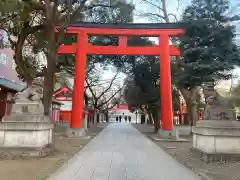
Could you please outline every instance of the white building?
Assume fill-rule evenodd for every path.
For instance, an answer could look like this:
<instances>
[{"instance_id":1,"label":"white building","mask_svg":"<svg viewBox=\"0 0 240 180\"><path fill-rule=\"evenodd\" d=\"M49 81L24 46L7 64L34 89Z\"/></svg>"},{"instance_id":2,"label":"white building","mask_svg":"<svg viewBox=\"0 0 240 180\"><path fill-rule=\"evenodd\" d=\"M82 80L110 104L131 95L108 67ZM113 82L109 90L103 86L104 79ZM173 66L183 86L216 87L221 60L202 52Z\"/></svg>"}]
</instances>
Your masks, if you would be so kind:
<instances>
[{"instance_id":1,"label":"white building","mask_svg":"<svg viewBox=\"0 0 240 180\"><path fill-rule=\"evenodd\" d=\"M109 113L110 115L110 119L111 117L112 121L116 121L116 117L117 117L121 116L122 118L122 122L125 122L125 116L128 116L126 117L130 116L131 118L131 122L134 123L140 123L140 114L136 114L135 112L133 113L129 111L128 106L129 105L118 105L120 106L116 106L113 108L112 109Z\"/></svg>"}]
</instances>

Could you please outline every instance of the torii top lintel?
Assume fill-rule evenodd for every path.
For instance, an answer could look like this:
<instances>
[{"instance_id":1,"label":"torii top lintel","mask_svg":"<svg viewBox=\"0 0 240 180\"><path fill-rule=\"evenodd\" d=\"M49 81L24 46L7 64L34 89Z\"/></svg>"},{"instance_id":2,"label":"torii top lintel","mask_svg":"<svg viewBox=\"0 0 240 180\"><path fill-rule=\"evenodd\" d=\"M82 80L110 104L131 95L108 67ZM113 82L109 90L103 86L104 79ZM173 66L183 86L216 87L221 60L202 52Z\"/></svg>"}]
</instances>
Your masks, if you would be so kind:
<instances>
[{"instance_id":1,"label":"torii top lintel","mask_svg":"<svg viewBox=\"0 0 240 180\"><path fill-rule=\"evenodd\" d=\"M158 36L162 34L167 34L170 36L177 36L181 34L184 32L182 24L178 23L147 23L129 24L131 23L123 24L113 24L93 23L80 23L76 24L72 24L70 25L66 28L66 33L77 33L83 30L88 34L95 35L129 35L150 36Z\"/></svg>"},{"instance_id":2,"label":"torii top lintel","mask_svg":"<svg viewBox=\"0 0 240 180\"><path fill-rule=\"evenodd\" d=\"M156 45L151 47L132 47L127 45L127 40L128 36L145 36L160 37L160 44L161 42L161 36L177 36L183 34L184 31L181 24L167 23L159 23L155 24L151 23L143 24L144 23L138 24L108 24L86 23L81 23L77 24L73 24L67 27L65 30L66 33L73 34L83 33L87 35L115 35L120 36L119 42L119 46L97 46L90 44L92 43L85 42L86 52L88 54L108 54L131 55L159 55L160 51L159 50L160 45ZM72 45L66 45L62 44L59 48L58 53L61 54L75 54L77 49L77 44L73 43ZM172 45L170 45L170 55L179 57L180 53L179 49ZM55 28L60 29L60 25Z\"/></svg>"}]
</instances>

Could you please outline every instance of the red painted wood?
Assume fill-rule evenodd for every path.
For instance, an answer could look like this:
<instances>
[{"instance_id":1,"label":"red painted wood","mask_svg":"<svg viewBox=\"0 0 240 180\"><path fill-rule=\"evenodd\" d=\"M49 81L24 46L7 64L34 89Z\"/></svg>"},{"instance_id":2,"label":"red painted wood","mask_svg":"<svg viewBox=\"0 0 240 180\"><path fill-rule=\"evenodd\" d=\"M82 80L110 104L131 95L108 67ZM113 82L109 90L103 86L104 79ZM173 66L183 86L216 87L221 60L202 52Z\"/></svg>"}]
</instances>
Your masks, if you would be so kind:
<instances>
[{"instance_id":1,"label":"red painted wood","mask_svg":"<svg viewBox=\"0 0 240 180\"><path fill-rule=\"evenodd\" d=\"M58 54L75 54L77 50L77 46L76 43L71 44L73 45L67 45L61 44L58 50Z\"/></svg>"},{"instance_id":2,"label":"red painted wood","mask_svg":"<svg viewBox=\"0 0 240 180\"><path fill-rule=\"evenodd\" d=\"M85 80L86 60L86 45L88 42L87 34L83 31L80 31L77 37L77 42L76 61L75 69L74 88L73 93L72 112L70 128L82 128L82 122L84 118L83 116L84 100L84 86Z\"/></svg>"},{"instance_id":3,"label":"red painted wood","mask_svg":"<svg viewBox=\"0 0 240 180\"><path fill-rule=\"evenodd\" d=\"M199 120L203 120L203 112L199 112Z\"/></svg>"},{"instance_id":4,"label":"red painted wood","mask_svg":"<svg viewBox=\"0 0 240 180\"><path fill-rule=\"evenodd\" d=\"M112 108L112 110L128 110L128 105L119 105L119 107L117 107L117 106Z\"/></svg>"},{"instance_id":5,"label":"red painted wood","mask_svg":"<svg viewBox=\"0 0 240 180\"><path fill-rule=\"evenodd\" d=\"M71 125L72 121L71 123L71 117L72 111L62 110L60 110L60 120L67 121L65 122L70 122Z\"/></svg>"},{"instance_id":6,"label":"red painted wood","mask_svg":"<svg viewBox=\"0 0 240 180\"><path fill-rule=\"evenodd\" d=\"M158 46L147 47L143 46L137 47L132 47L110 46L96 46L89 44L87 46L87 54L107 54L105 55L111 54L130 55L160 55L160 47ZM180 54L179 50L175 47L174 46L170 46L170 55L173 56L179 56Z\"/></svg>"},{"instance_id":7,"label":"red painted wood","mask_svg":"<svg viewBox=\"0 0 240 180\"><path fill-rule=\"evenodd\" d=\"M124 46L126 47L119 45L121 46L97 46L90 44L86 44L87 48L86 53L89 54L103 54L107 55L111 54L130 55L160 55L160 46L156 45L157 46L151 46L145 47L147 46L134 47ZM73 45L61 45L59 48L58 53L61 54L75 54L76 52L76 44L71 44ZM171 45L169 46L170 50L170 55L173 56L179 56L180 54L180 50L173 45Z\"/></svg>"},{"instance_id":8,"label":"red painted wood","mask_svg":"<svg viewBox=\"0 0 240 180\"><path fill-rule=\"evenodd\" d=\"M160 47L161 52L160 59L160 86L161 106L161 114L162 128L165 130L169 131L173 129L173 116L172 97L172 92L171 77L170 58L169 54L170 54L169 42L168 35L162 35L160 41Z\"/></svg>"},{"instance_id":9,"label":"red painted wood","mask_svg":"<svg viewBox=\"0 0 240 180\"><path fill-rule=\"evenodd\" d=\"M54 96L56 96L63 92L65 93L69 92L69 89L66 87L62 87L64 88L61 88L56 91L55 90Z\"/></svg>"},{"instance_id":10,"label":"red painted wood","mask_svg":"<svg viewBox=\"0 0 240 180\"><path fill-rule=\"evenodd\" d=\"M127 36L120 36L119 39L119 46L122 47L127 47L128 45L128 40Z\"/></svg>"},{"instance_id":11,"label":"red painted wood","mask_svg":"<svg viewBox=\"0 0 240 180\"><path fill-rule=\"evenodd\" d=\"M62 96L54 98L59 101L72 101L72 97L67 97Z\"/></svg>"}]
</instances>

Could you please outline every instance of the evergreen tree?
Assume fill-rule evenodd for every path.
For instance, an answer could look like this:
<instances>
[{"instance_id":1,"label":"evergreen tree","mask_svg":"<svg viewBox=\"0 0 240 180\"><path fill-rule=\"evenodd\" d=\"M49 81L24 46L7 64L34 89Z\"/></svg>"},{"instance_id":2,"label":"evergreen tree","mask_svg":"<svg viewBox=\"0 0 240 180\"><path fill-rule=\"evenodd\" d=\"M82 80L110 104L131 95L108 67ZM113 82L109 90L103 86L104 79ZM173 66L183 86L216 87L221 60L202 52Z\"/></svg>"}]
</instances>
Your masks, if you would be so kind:
<instances>
[{"instance_id":1,"label":"evergreen tree","mask_svg":"<svg viewBox=\"0 0 240 180\"><path fill-rule=\"evenodd\" d=\"M180 38L180 49L182 54L182 58L180 70L176 74L176 80L177 84L180 88L188 107L189 119L192 123L193 126L199 117L198 112L199 102L197 97L199 97L197 88L207 82L213 82L222 79L227 79L231 77L229 71L233 69L240 63L239 48L235 43L234 39L235 37L235 28L232 24L232 20L234 20L236 16L230 16L228 12L230 12L230 8L228 0L192 0L191 4L185 10L182 17L182 22L184 26L185 33L183 37Z\"/></svg>"},{"instance_id":2,"label":"evergreen tree","mask_svg":"<svg viewBox=\"0 0 240 180\"><path fill-rule=\"evenodd\" d=\"M179 83L190 88L201 85L205 82L214 81L221 79L227 79L230 77L229 70L232 70L235 66L240 64L239 49L234 41L235 35L235 27L231 25L231 17L225 15L229 10L229 4L227 0L192 0L192 4L186 8L183 14L182 22L184 23L185 35L181 39L181 43L180 47L184 59L183 68L179 73L178 80Z\"/></svg>"}]
</instances>

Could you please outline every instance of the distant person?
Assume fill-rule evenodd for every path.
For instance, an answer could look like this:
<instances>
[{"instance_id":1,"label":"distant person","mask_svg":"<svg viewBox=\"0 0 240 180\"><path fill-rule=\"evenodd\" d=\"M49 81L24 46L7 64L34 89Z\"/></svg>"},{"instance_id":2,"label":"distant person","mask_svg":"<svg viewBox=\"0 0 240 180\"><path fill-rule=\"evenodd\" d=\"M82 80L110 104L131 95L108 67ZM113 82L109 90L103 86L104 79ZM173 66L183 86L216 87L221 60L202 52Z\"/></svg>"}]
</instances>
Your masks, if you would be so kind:
<instances>
[{"instance_id":1,"label":"distant person","mask_svg":"<svg viewBox=\"0 0 240 180\"><path fill-rule=\"evenodd\" d=\"M122 116L120 114L119 119L120 124L121 122Z\"/></svg>"},{"instance_id":2,"label":"distant person","mask_svg":"<svg viewBox=\"0 0 240 180\"><path fill-rule=\"evenodd\" d=\"M125 116L125 122L127 122L128 118L129 117Z\"/></svg>"},{"instance_id":3,"label":"distant person","mask_svg":"<svg viewBox=\"0 0 240 180\"><path fill-rule=\"evenodd\" d=\"M118 122L118 116L116 116L116 122Z\"/></svg>"},{"instance_id":4,"label":"distant person","mask_svg":"<svg viewBox=\"0 0 240 180\"><path fill-rule=\"evenodd\" d=\"M144 124L145 122L145 115L143 113L141 116L141 124Z\"/></svg>"},{"instance_id":5,"label":"distant person","mask_svg":"<svg viewBox=\"0 0 240 180\"><path fill-rule=\"evenodd\" d=\"M129 123L131 123L131 116L128 116Z\"/></svg>"}]
</instances>

